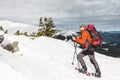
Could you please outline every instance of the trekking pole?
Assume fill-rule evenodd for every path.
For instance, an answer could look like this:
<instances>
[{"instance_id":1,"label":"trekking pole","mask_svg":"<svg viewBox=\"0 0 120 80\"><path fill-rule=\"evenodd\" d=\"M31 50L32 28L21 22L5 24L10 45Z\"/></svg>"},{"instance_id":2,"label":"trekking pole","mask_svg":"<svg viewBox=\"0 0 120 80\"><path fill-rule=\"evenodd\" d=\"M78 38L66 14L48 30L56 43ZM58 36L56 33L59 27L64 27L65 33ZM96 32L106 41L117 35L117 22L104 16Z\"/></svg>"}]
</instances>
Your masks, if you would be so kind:
<instances>
[{"instance_id":1,"label":"trekking pole","mask_svg":"<svg viewBox=\"0 0 120 80\"><path fill-rule=\"evenodd\" d=\"M75 56L76 56L78 68L80 67L79 64L79 62L77 58L77 44L78 43L74 42L75 51L73 56L72 65L74 65Z\"/></svg>"},{"instance_id":2,"label":"trekking pole","mask_svg":"<svg viewBox=\"0 0 120 80\"><path fill-rule=\"evenodd\" d=\"M76 57L77 51L76 52L77 43L76 45L74 41L74 45L75 51L73 56L72 65L74 65L75 55Z\"/></svg>"}]
</instances>

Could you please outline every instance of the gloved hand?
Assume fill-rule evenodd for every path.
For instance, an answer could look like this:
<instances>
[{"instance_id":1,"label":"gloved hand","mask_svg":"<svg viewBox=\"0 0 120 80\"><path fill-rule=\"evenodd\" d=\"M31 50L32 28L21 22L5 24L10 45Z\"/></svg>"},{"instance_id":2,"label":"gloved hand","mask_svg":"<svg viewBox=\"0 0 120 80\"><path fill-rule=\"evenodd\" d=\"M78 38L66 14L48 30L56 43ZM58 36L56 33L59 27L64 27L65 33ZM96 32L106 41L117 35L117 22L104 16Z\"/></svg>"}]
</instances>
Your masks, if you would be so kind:
<instances>
[{"instance_id":1,"label":"gloved hand","mask_svg":"<svg viewBox=\"0 0 120 80\"><path fill-rule=\"evenodd\" d=\"M76 37L72 37L72 40L76 41L75 40Z\"/></svg>"}]
</instances>

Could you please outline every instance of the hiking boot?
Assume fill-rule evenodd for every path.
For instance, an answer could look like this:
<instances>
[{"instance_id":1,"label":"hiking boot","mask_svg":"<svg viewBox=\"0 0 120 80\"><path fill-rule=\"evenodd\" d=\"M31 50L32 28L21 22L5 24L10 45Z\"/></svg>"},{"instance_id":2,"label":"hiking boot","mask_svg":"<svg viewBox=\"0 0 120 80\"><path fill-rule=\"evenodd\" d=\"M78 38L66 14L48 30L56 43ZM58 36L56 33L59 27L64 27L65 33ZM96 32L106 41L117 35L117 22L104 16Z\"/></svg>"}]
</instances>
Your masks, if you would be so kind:
<instances>
[{"instance_id":1,"label":"hiking boot","mask_svg":"<svg viewBox=\"0 0 120 80\"><path fill-rule=\"evenodd\" d=\"M96 76L97 77L101 77L101 74L100 69L96 69L95 77Z\"/></svg>"},{"instance_id":2,"label":"hiking boot","mask_svg":"<svg viewBox=\"0 0 120 80\"><path fill-rule=\"evenodd\" d=\"M84 65L82 69L78 69L78 71L84 74L87 73L87 67L85 66Z\"/></svg>"}]
</instances>

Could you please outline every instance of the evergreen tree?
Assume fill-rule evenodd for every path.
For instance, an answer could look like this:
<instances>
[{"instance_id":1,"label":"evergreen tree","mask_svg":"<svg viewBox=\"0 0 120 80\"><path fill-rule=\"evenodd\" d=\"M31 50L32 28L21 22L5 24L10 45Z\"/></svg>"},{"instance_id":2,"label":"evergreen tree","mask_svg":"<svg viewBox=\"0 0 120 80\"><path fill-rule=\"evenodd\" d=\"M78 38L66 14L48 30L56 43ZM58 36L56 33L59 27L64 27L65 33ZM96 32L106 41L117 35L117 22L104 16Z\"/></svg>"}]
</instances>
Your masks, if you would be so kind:
<instances>
[{"instance_id":1,"label":"evergreen tree","mask_svg":"<svg viewBox=\"0 0 120 80\"><path fill-rule=\"evenodd\" d=\"M28 36L27 32L24 32L23 35Z\"/></svg>"},{"instance_id":2,"label":"evergreen tree","mask_svg":"<svg viewBox=\"0 0 120 80\"><path fill-rule=\"evenodd\" d=\"M4 30L6 31L3 33L8 34L8 30Z\"/></svg>"},{"instance_id":3,"label":"evergreen tree","mask_svg":"<svg viewBox=\"0 0 120 80\"><path fill-rule=\"evenodd\" d=\"M55 26L53 21L52 18L49 17L48 19L47 17L42 18L42 17L40 18L40 22L39 22L41 27L44 27L41 29L38 30L39 31L39 35L41 35L41 34L45 36L50 36L51 37L55 33L56 30L52 29L55 28ZM43 19L45 19L43 20Z\"/></svg>"},{"instance_id":4,"label":"evergreen tree","mask_svg":"<svg viewBox=\"0 0 120 80\"><path fill-rule=\"evenodd\" d=\"M43 22L42 17L40 17L39 26L40 27L44 26L43 25Z\"/></svg>"},{"instance_id":5,"label":"evergreen tree","mask_svg":"<svg viewBox=\"0 0 120 80\"><path fill-rule=\"evenodd\" d=\"M18 29L15 33L15 35L20 35L20 31Z\"/></svg>"}]
</instances>

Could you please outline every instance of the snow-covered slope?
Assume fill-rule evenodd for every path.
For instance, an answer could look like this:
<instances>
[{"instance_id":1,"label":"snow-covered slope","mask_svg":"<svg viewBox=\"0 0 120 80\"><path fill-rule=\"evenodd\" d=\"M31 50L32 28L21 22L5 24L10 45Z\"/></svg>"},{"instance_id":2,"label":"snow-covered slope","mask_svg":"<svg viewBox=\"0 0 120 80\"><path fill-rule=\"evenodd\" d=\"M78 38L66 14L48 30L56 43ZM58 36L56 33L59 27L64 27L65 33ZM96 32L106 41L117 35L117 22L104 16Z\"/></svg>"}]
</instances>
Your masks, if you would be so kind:
<instances>
[{"instance_id":1,"label":"snow-covered slope","mask_svg":"<svg viewBox=\"0 0 120 80\"><path fill-rule=\"evenodd\" d=\"M9 21L0 21L0 26L1 26L5 29L3 30L8 30L9 35L10 34L14 34L18 29L20 32L26 32L30 33L38 31L38 27L36 26L28 25L30 24L17 23Z\"/></svg>"},{"instance_id":2,"label":"snow-covered slope","mask_svg":"<svg viewBox=\"0 0 120 80\"><path fill-rule=\"evenodd\" d=\"M43 37L37 38L34 40L27 38L29 37L21 36L5 35L5 38L11 41L19 41L19 45L20 51L16 53L13 54L5 50L0 47L0 75L2 75L2 77L0 77L1 80L98 80L97 78L91 77L87 77L84 75L79 73L73 68L77 66L78 65L71 65L72 58L74 53L74 47L70 44L66 42L60 40L52 39L54 38ZM120 59L109 57L96 53L95 52L97 60L100 66L102 74L102 78L98 79L101 80L118 80L120 77L119 75L120 71ZM88 67L88 71L94 72L94 69L92 64L90 64L88 57L84 57L85 61ZM78 53L81 49L77 49Z\"/></svg>"}]
</instances>

